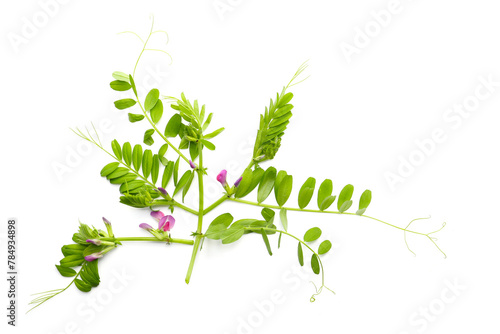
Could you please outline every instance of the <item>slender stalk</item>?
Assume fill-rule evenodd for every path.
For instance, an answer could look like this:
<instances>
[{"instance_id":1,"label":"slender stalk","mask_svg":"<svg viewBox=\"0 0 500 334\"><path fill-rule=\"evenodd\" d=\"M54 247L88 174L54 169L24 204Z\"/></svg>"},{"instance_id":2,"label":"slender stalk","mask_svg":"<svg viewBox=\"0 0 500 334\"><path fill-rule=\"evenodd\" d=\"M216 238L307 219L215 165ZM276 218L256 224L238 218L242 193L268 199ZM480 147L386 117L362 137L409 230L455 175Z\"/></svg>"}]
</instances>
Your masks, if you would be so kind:
<instances>
[{"instance_id":1,"label":"slender stalk","mask_svg":"<svg viewBox=\"0 0 500 334\"><path fill-rule=\"evenodd\" d=\"M182 204L174 200L170 201L169 201L165 199L158 199L160 200L155 200L153 205L156 206L168 206L172 205L180 208L186 211L195 215L198 215L198 211L197 211Z\"/></svg>"},{"instance_id":2,"label":"slender stalk","mask_svg":"<svg viewBox=\"0 0 500 334\"><path fill-rule=\"evenodd\" d=\"M203 177L204 173L203 164L203 150L202 143L200 142L198 143L199 157L199 166L197 170L198 175L199 193L198 223L193 249L191 260L188 269L185 280L186 283L189 284L195 261L202 238L202 227L204 212L203 208L204 206L204 198Z\"/></svg>"},{"instance_id":3,"label":"slender stalk","mask_svg":"<svg viewBox=\"0 0 500 334\"><path fill-rule=\"evenodd\" d=\"M216 201L204 210L203 213L205 215L217 207L222 203L228 199L229 199L227 195L224 195Z\"/></svg>"},{"instance_id":4,"label":"slender stalk","mask_svg":"<svg viewBox=\"0 0 500 334\"><path fill-rule=\"evenodd\" d=\"M101 240L106 241L126 241L124 242L133 241L139 241L158 242L163 242L176 243L189 245L193 245L195 241L184 239L168 238L161 240L154 237L124 237L120 238L101 238Z\"/></svg>"},{"instance_id":5,"label":"slender stalk","mask_svg":"<svg viewBox=\"0 0 500 334\"><path fill-rule=\"evenodd\" d=\"M344 215L349 215L363 217L368 218L374 220L403 231L428 237L428 234L406 229L389 223L376 218L364 215L358 215L354 213L341 212L337 211L325 211L309 209L305 209L285 207L281 207L276 205L272 205L254 202L233 198L228 198L228 200L245 204L262 207L274 209L285 209L289 211L309 212L320 213L326 213Z\"/></svg>"}]
</instances>

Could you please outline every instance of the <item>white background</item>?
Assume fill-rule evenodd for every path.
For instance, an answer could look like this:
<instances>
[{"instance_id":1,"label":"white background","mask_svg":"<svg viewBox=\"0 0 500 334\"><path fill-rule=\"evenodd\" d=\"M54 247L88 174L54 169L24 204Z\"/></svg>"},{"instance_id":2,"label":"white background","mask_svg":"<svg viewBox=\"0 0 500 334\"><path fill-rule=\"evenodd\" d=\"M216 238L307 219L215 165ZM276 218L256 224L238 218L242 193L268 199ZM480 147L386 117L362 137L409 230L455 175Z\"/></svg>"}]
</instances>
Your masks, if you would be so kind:
<instances>
[{"instance_id":1,"label":"white background","mask_svg":"<svg viewBox=\"0 0 500 334\"><path fill-rule=\"evenodd\" d=\"M43 11L45 1L2 2L0 13L2 36L1 88L3 108L1 124L1 185L2 257L6 258L5 237L7 218L19 218L19 270L18 327L8 333L88 333L119 330L148 332L158 330L180 333L274 333L278 332L379 333L498 333L498 238L500 226L497 216L500 162L498 158L500 89L498 85L461 123L444 119L448 109L465 101L472 102L481 77L500 82L499 5L491 0L459 1L401 0L389 22L380 28L371 13L391 8L390 1L366 1L68 1L49 8L50 18ZM446 261L425 237L407 236L417 258L406 249L401 231L360 217L289 213L289 231L300 236L310 227L319 226L335 246L324 262L327 285L338 293L323 292L314 304L308 301L315 288L308 281L319 279L307 269L297 272L296 243L284 238L282 248L269 258L259 235L246 236L237 243L223 246L209 239L198 257L190 286L183 283L192 248L181 245L126 244L100 260L101 286L86 295L73 287L26 316L31 293L63 287L69 280L60 276L53 265L61 259L60 247L71 240L79 221L102 228L101 216L110 219L118 236L147 236L136 225L153 222L146 211L120 205L118 189L99 176L100 169L111 160L94 146L90 151L68 128L89 126L93 122L103 133L102 139L108 149L111 139L140 143L147 123L128 123L125 112L115 110L112 102L123 95L109 89L112 71L131 72L141 46L135 36L115 34L130 29L144 36L149 31L149 14L155 14L156 28L168 31L171 42L165 46L163 36L156 35L154 45L165 48L173 57L172 65L164 54L147 54L138 69L139 85L147 88L158 87L164 94L178 96L181 91L207 105L207 111L214 112L213 129L224 125L226 131L214 140L218 150L205 154L209 170L207 204L220 197L220 189L212 177L226 167L233 182L248 163L260 112L304 60L310 59L309 80L293 88L295 111L277 157L271 164L294 175L295 189L288 204L295 207L297 189L310 176L333 179L336 193L347 183L355 185L355 201L366 187L375 195L367 214L404 227L411 219L431 215L431 220L416 222L413 228L428 233L447 221L447 226L438 234L440 247L449 255ZM445 137L403 181L391 188L385 177L388 172L396 173L402 157L418 156L416 141L428 140L436 128L442 129ZM205 218L208 222L220 213L231 211L236 218L259 217L259 208L227 203ZM188 237L196 225L195 217L178 211L174 237ZM353 45L364 28L374 29L370 38L350 57L346 57L340 46ZM6 328L6 283L2 280L2 328ZM281 295L280 302L269 306L271 295ZM231 6L225 12L218 11L213 4ZM26 25L39 25L30 35ZM20 44L11 43L12 38L24 38ZM63 174L54 167L63 165L67 168ZM186 201L194 207L196 196Z\"/></svg>"}]
</instances>

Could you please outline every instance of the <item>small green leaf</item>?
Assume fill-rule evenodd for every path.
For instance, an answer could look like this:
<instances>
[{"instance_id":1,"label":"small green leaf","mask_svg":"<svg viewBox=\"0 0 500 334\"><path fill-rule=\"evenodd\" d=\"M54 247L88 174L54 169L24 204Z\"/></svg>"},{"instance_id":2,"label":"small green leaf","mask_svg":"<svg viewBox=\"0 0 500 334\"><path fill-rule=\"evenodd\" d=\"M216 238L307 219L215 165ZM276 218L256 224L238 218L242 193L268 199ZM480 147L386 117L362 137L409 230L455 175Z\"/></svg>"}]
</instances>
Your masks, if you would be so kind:
<instances>
[{"instance_id":1,"label":"small green leaf","mask_svg":"<svg viewBox=\"0 0 500 334\"><path fill-rule=\"evenodd\" d=\"M316 240L320 237L322 233L321 229L317 227L314 227L310 229L304 234L304 241L309 242L315 241Z\"/></svg>"},{"instance_id":2,"label":"small green leaf","mask_svg":"<svg viewBox=\"0 0 500 334\"><path fill-rule=\"evenodd\" d=\"M318 257L316 254L313 254L311 260L311 267L313 272L318 275L320 272L319 258Z\"/></svg>"},{"instance_id":3,"label":"small green leaf","mask_svg":"<svg viewBox=\"0 0 500 334\"><path fill-rule=\"evenodd\" d=\"M60 274L64 277L72 277L76 275L77 274L76 271L70 268L63 267L59 265L55 265Z\"/></svg>"},{"instance_id":4,"label":"small green leaf","mask_svg":"<svg viewBox=\"0 0 500 334\"><path fill-rule=\"evenodd\" d=\"M118 168L119 164L119 162L112 162L103 167L102 171L101 169L100 175L103 177L105 177L113 172Z\"/></svg>"},{"instance_id":5,"label":"small green leaf","mask_svg":"<svg viewBox=\"0 0 500 334\"><path fill-rule=\"evenodd\" d=\"M75 279L75 285L80 291L84 292L88 292L91 290L92 286L79 279Z\"/></svg>"},{"instance_id":6,"label":"small green leaf","mask_svg":"<svg viewBox=\"0 0 500 334\"><path fill-rule=\"evenodd\" d=\"M125 175L128 174L129 170L128 168L122 167L117 167L112 173L108 175L107 176L108 179L115 179Z\"/></svg>"},{"instance_id":7,"label":"small green leaf","mask_svg":"<svg viewBox=\"0 0 500 334\"><path fill-rule=\"evenodd\" d=\"M144 119L144 115L138 114L136 114L128 113L128 118L131 123L134 123L140 121Z\"/></svg>"},{"instance_id":8,"label":"small green leaf","mask_svg":"<svg viewBox=\"0 0 500 334\"><path fill-rule=\"evenodd\" d=\"M309 203L314 193L316 181L313 177L309 177L304 183L299 191L298 200L299 207L302 209L306 207Z\"/></svg>"},{"instance_id":9,"label":"small green leaf","mask_svg":"<svg viewBox=\"0 0 500 334\"><path fill-rule=\"evenodd\" d=\"M175 188L173 195L174 196L186 185L191 176L191 171L187 170L181 177Z\"/></svg>"},{"instance_id":10,"label":"small green leaf","mask_svg":"<svg viewBox=\"0 0 500 334\"><path fill-rule=\"evenodd\" d=\"M321 204L320 203L319 209L323 211L329 208L332 205L336 198L336 196L329 196L325 198Z\"/></svg>"},{"instance_id":11,"label":"small green leaf","mask_svg":"<svg viewBox=\"0 0 500 334\"><path fill-rule=\"evenodd\" d=\"M179 133L180 128L182 120L181 116L178 114L174 114L170 119L166 126L165 131L165 133L164 133L166 137L176 137Z\"/></svg>"},{"instance_id":12,"label":"small green leaf","mask_svg":"<svg viewBox=\"0 0 500 334\"><path fill-rule=\"evenodd\" d=\"M274 190L276 201L278 197L278 190L279 186L281 183L283 179L287 174L287 172L283 170L282 170L278 172L275 183L274 188Z\"/></svg>"},{"instance_id":13,"label":"small green leaf","mask_svg":"<svg viewBox=\"0 0 500 334\"><path fill-rule=\"evenodd\" d=\"M219 134L225 129L223 128L218 128L220 129L216 130L213 132L209 134L203 136L204 139L210 139L215 137Z\"/></svg>"},{"instance_id":14,"label":"small green leaf","mask_svg":"<svg viewBox=\"0 0 500 334\"><path fill-rule=\"evenodd\" d=\"M318 207L320 210L324 210L321 206L327 197L331 196L333 189L333 185L332 180L328 179L325 179L321 184L318 190L318 196L317 201Z\"/></svg>"},{"instance_id":15,"label":"small green leaf","mask_svg":"<svg viewBox=\"0 0 500 334\"><path fill-rule=\"evenodd\" d=\"M137 177L137 175L133 173L130 173L126 174L117 178L110 179L109 183L110 182L112 184L121 184L123 183L132 181L136 179Z\"/></svg>"},{"instance_id":16,"label":"small green leaf","mask_svg":"<svg viewBox=\"0 0 500 334\"><path fill-rule=\"evenodd\" d=\"M114 104L117 109L121 110L129 108L135 105L136 103L137 102L133 99L127 98L125 99L123 99L115 101Z\"/></svg>"},{"instance_id":17,"label":"small green leaf","mask_svg":"<svg viewBox=\"0 0 500 334\"><path fill-rule=\"evenodd\" d=\"M137 91L134 79L133 79L132 75L129 75L129 82L131 85L134 93L137 98L138 93L137 95Z\"/></svg>"},{"instance_id":18,"label":"small green leaf","mask_svg":"<svg viewBox=\"0 0 500 334\"><path fill-rule=\"evenodd\" d=\"M161 100L158 100L157 102L151 110L150 112L151 116L151 119L155 124L159 122L163 114L163 104Z\"/></svg>"},{"instance_id":19,"label":"small green leaf","mask_svg":"<svg viewBox=\"0 0 500 334\"><path fill-rule=\"evenodd\" d=\"M326 253L331 249L332 245L330 241L328 240L324 240L319 246L318 250L318 254L320 254L321 255Z\"/></svg>"},{"instance_id":20,"label":"small green leaf","mask_svg":"<svg viewBox=\"0 0 500 334\"><path fill-rule=\"evenodd\" d=\"M268 252L270 256L272 256L272 252L268 237L267 238L266 230L263 228L261 228L261 234L263 238L265 244Z\"/></svg>"},{"instance_id":21,"label":"small green leaf","mask_svg":"<svg viewBox=\"0 0 500 334\"><path fill-rule=\"evenodd\" d=\"M228 244L236 241L242 237L245 231L245 227L241 225L236 224L232 224L230 228L224 231L221 236L222 244Z\"/></svg>"},{"instance_id":22,"label":"small green leaf","mask_svg":"<svg viewBox=\"0 0 500 334\"><path fill-rule=\"evenodd\" d=\"M280 213L280 220L282 224L285 231L289 230L288 229L288 224L287 215L287 210L283 208L281 208Z\"/></svg>"},{"instance_id":23,"label":"small green leaf","mask_svg":"<svg viewBox=\"0 0 500 334\"><path fill-rule=\"evenodd\" d=\"M249 189L252 183L252 171L250 168L246 168L242 175L242 179L240 183L236 189L235 196L237 198L244 197L242 196L247 194L248 187Z\"/></svg>"},{"instance_id":24,"label":"small green leaf","mask_svg":"<svg viewBox=\"0 0 500 334\"><path fill-rule=\"evenodd\" d=\"M258 190L257 196L257 200L260 204L262 202L268 197L272 190L274 186L276 177L276 172L277 174L276 168L272 167L269 167L265 172L260 183Z\"/></svg>"},{"instance_id":25,"label":"small green leaf","mask_svg":"<svg viewBox=\"0 0 500 334\"><path fill-rule=\"evenodd\" d=\"M148 149L144 151L142 163L142 168L143 174L145 178L148 178L151 172L153 161L153 155L151 150Z\"/></svg>"},{"instance_id":26,"label":"small green leaf","mask_svg":"<svg viewBox=\"0 0 500 334\"><path fill-rule=\"evenodd\" d=\"M277 108L283 107L285 105L289 102L290 102L293 97L293 95L290 91L289 93L287 93L282 97L281 98L278 103Z\"/></svg>"},{"instance_id":27,"label":"small green leaf","mask_svg":"<svg viewBox=\"0 0 500 334\"><path fill-rule=\"evenodd\" d=\"M117 80L110 82L110 86L113 90L118 91L126 91L130 89L131 87L131 86L128 82Z\"/></svg>"},{"instance_id":28,"label":"small green leaf","mask_svg":"<svg viewBox=\"0 0 500 334\"><path fill-rule=\"evenodd\" d=\"M216 148L214 144L209 141L202 138L201 140L200 138L200 140L206 148L213 151Z\"/></svg>"},{"instance_id":29,"label":"small green leaf","mask_svg":"<svg viewBox=\"0 0 500 334\"><path fill-rule=\"evenodd\" d=\"M221 215L214 219L210 225L205 233L205 237L209 238L210 239L217 240L221 239L222 235L224 232L229 227L233 220L233 216L229 213L226 213Z\"/></svg>"},{"instance_id":30,"label":"small green leaf","mask_svg":"<svg viewBox=\"0 0 500 334\"><path fill-rule=\"evenodd\" d=\"M120 187L120 193L131 193L133 194L138 192L139 188L140 188L145 185L145 182L142 180L135 180L133 181L127 182L122 184Z\"/></svg>"},{"instance_id":31,"label":"small green leaf","mask_svg":"<svg viewBox=\"0 0 500 334\"><path fill-rule=\"evenodd\" d=\"M278 204L280 207L284 205L288 199L291 193L293 184L293 177L290 175L286 175L283 179L279 185L279 187L277 195L277 200Z\"/></svg>"},{"instance_id":32,"label":"small green leaf","mask_svg":"<svg viewBox=\"0 0 500 334\"><path fill-rule=\"evenodd\" d=\"M154 88L155 89L150 90L145 99L144 105L144 109L147 111L150 111L156 104L159 98L159 96L160 94L158 89Z\"/></svg>"},{"instance_id":33,"label":"small green leaf","mask_svg":"<svg viewBox=\"0 0 500 334\"><path fill-rule=\"evenodd\" d=\"M274 220L275 214L274 210L273 210L269 208L263 208L261 212L262 215L266 222L267 222L270 224L272 224Z\"/></svg>"},{"instance_id":34,"label":"small green leaf","mask_svg":"<svg viewBox=\"0 0 500 334\"><path fill-rule=\"evenodd\" d=\"M180 156L176 161L174 165L173 174L174 181L174 185L177 185L178 183L178 174L179 168Z\"/></svg>"},{"instance_id":35,"label":"small green leaf","mask_svg":"<svg viewBox=\"0 0 500 334\"><path fill-rule=\"evenodd\" d=\"M134 147L132 155L133 165L135 170L138 171L139 171L142 161L142 146L138 144L137 143Z\"/></svg>"},{"instance_id":36,"label":"small green leaf","mask_svg":"<svg viewBox=\"0 0 500 334\"><path fill-rule=\"evenodd\" d=\"M203 125L202 130L205 131L208 127L211 122L213 115L213 113L210 113L207 118L204 124Z\"/></svg>"},{"instance_id":37,"label":"small green leaf","mask_svg":"<svg viewBox=\"0 0 500 334\"><path fill-rule=\"evenodd\" d=\"M183 188L182 195L182 202L184 202L184 199L186 195L190 188L192 182L194 178L195 174L193 171L190 175L190 176Z\"/></svg>"},{"instance_id":38,"label":"small green leaf","mask_svg":"<svg viewBox=\"0 0 500 334\"><path fill-rule=\"evenodd\" d=\"M123 144L122 151L123 158L125 162L128 166L130 166L132 161L132 153L131 144L128 142L127 142Z\"/></svg>"},{"instance_id":39,"label":"small green leaf","mask_svg":"<svg viewBox=\"0 0 500 334\"><path fill-rule=\"evenodd\" d=\"M61 250L63 254L65 257L71 255L81 255L79 256L83 257L83 251L86 247L86 245L76 244L68 244L70 245L66 245L62 246Z\"/></svg>"},{"instance_id":40,"label":"small green leaf","mask_svg":"<svg viewBox=\"0 0 500 334\"><path fill-rule=\"evenodd\" d=\"M166 153L168 149L169 145L167 144L163 144L159 150L159 154L158 152L159 157L164 157L164 156Z\"/></svg>"},{"instance_id":41,"label":"small green leaf","mask_svg":"<svg viewBox=\"0 0 500 334\"><path fill-rule=\"evenodd\" d=\"M159 170L160 160L157 154L156 154L154 155L153 156L152 164L151 175L152 183L155 184L158 179L159 174Z\"/></svg>"},{"instance_id":42,"label":"small green leaf","mask_svg":"<svg viewBox=\"0 0 500 334\"><path fill-rule=\"evenodd\" d=\"M122 160L122 156L121 147L119 143L118 143L116 139L114 140L113 140L111 144L112 148L113 151L117 160Z\"/></svg>"},{"instance_id":43,"label":"small green leaf","mask_svg":"<svg viewBox=\"0 0 500 334\"><path fill-rule=\"evenodd\" d=\"M352 202L351 200L354 189L354 187L350 184L349 184L344 187L340 193L338 198L337 207L340 212L344 212L345 211L351 206Z\"/></svg>"},{"instance_id":44,"label":"small green leaf","mask_svg":"<svg viewBox=\"0 0 500 334\"><path fill-rule=\"evenodd\" d=\"M130 83L129 79L129 75L119 71L116 71L112 73L113 78L117 80L122 81L129 83Z\"/></svg>"},{"instance_id":45,"label":"small green leaf","mask_svg":"<svg viewBox=\"0 0 500 334\"><path fill-rule=\"evenodd\" d=\"M162 179L162 187L165 188L166 188L172 176L173 171L174 167L174 163L173 161L169 161L165 167Z\"/></svg>"},{"instance_id":46,"label":"small green leaf","mask_svg":"<svg viewBox=\"0 0 500 334\"><path fill-rule=\"evenodd\" d=\"M195 142L190 142L189 145L189 149L191 160L194 161L198 157L199 153L199 145Z\"/></svg>"},{"instance_id":47,"label":"small green leaf","mask_svg":"<svg viewBox=\"0 0 500 334\"><path fill-rule=\"evenodd\" d=\"M155 131L154 129L147 129L144 135L144 139L143 141L146 145L150 146L154 143L154 139L152 137Z\"/></svg>"},{"instance_id":48,"label":"small green leaf","mask_svg":"<svg viewBox=\"0 0 500 334\"><path fill-rule=\"evenodd\" d=\"M363 215L367 208L371 202L372 194L370 190L365 190L360 197L359 208L356 213L358 215Z\"/></svg>"},{"instance_id":49,"label":"small green leaf","mask_svg":"<svg viewBox=\"0 0 500 334\"><path fill-rule=\"evenodd\" d=\"M303 251L302 249L301 242L299 242L298 245L298 257L299 263L302 267L304 264Z\"/></svg>"},{"instance_id":50,"label":"small green leaf","mask_svg":"<svg viewBox=\"0 0 500 334\"><path fill-rule=\"evenodd\" d=\"M69 268L70 267L75 267L80 265L83 263L84 259L83 255L68 255L70 256L66 256L61 260L60 261L60 265L63 267Z\"/></svg>"}]
</instances>

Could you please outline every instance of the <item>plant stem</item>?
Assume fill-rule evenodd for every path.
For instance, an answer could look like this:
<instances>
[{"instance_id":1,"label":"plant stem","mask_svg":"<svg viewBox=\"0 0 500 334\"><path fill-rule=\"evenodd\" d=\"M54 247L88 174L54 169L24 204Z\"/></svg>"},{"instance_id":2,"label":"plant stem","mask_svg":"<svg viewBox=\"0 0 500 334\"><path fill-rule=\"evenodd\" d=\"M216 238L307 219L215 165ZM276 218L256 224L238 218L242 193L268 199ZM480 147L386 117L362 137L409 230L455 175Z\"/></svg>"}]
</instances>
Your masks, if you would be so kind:
<instances>
[{"instance_id":1,"label":"plant stem","mask_svg":"<svg viewBox=\"0 0 500 334\"><path fill-rule=\"evenodd\" d=\"M198 143L199 159L199 165L197 169L198 176L199 192L199 201L198 218L198 222L194 244L193 248L192 255L186 276L185 281L188 285L189 284L195 261L202 238L202 227L204 212L203 208L204 204L204 198L203 177L204 173L203 164L203 147L201 142Z\"/></svg>"},{"instance_id":2,"label":"plant stem","mask_svg":"<svg viewBox=\"0 0 500 334\"><path fill-rule=\"evenodd\" d=\"M228 198L228 200L245 204L262 207L274 209L284 209L290 211L310 212L319 213L326 213L343 215L347 215L363 217L368 218L374 220L403 231L424 236L429 237L427 234L403 228L386 222L376 218L364 215L358 215L354 213L341 212L337 211L326 211L307 209L294 208L286 207L282 207L275 205L264 204L255 202L248 201L240 199L232 198Z\"/></svg>"},{"instance_id":3,"label":"plant stem","mask_svg":"<svg viewBox=\"0 0 500 334\"><path fill-rule=\"evenodd\" d=\"M101 240L106 241L136 241L163 242L176 243L189 245L193 245L195 241L184 239L168 238L161 240L154 237L124 237L120 238L101 238Z\"/></svg>"},{"instance_id":4,"label":"plant stem","mask_svg":"<svg viewBox=\"0 0 500 334\"><path fill-rule=\"evenodd\" d=\"M170 201L169 201L165 199L158 199L160 200L155 200L153 204L155 206L168 206L172 205L180 208L186 211L195 215L198 215L198 211L197 211L186 206L174 200Z\"/></svg>"},{"instance_id":5,"label":"plant stem","mask_svg":"<svg viewBox=\"0 0 500 334\"><path fill-rule=\"evenodd\" d=\"M205 215L214 209L222 203L228 199L229 199L227 195L224 195L216 201L204 210L203 213Z\"/></svg>"}]
</instances>

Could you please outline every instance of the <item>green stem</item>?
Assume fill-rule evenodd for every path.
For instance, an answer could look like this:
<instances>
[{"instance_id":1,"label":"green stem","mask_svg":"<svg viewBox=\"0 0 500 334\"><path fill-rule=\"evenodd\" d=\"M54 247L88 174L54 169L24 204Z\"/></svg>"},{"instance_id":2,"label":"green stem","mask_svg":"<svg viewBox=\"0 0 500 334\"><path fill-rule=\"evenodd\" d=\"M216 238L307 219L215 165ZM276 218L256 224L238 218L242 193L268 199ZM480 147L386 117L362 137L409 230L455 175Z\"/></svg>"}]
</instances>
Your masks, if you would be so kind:
<instances>
[{"instance_id":1,"label":"green stem","mask_svg":"<svg viewBox=\"0 0 500 334\"><path fill-rule=\"evenodd\" d=\"M124 242L131 241L140 241L159 242L163 242L176 243L189 245L193 245L195 241L184 239L168 238L161 240L154 237L124 237L120 238L101 238L101 240L106 241L126 241Z\"/></svg>"},{"instance_id":2,"label":"green stem","mask_svg":"<svg viewBox=\"0 0 500 334\"><path fill-rule=\"evenodd\" d=\"M282 207L275 205L264 204L255 202L248 201L240 199L232 198L228 198L228 200L245 204L262 207L274 209L285 209L289 211L309 212L320 213L326 213L344 215L349 215L363 217L371 219L382 223L400 230L407 232L425 236L428 237L427 234L403 228L389 223L376 218L364 215L358 215L354 213L350 213L335 211L325 211L309 209L292 208L288 207Z\"/></svg>"},{"instance_id":3,"label":"green stem","mask_svg":"<svg viewBox=\"0 0 500 334\"><path fill-rule=\"evenodd\" d=\"M202 227L204 212L204 196L203 177L204 173L203 164L203 147L201 142L198 143L199 159L199 165L197 169L198 176L199 192L199 201L198 218L198 222L194 244L191 258L185 280L186 283L189 284L193 269L195 261L202 238Z\"/></svg>"},{"instance_id":4,"label":"green stem","mask_svg":"<svg viewBox=\"0 0 500 334\"><path fill-rule=\"evenodd\" d=\"M216 201L204 210L203 213L205 215L217 207L222 203L228 199L230 198L226 195L224 195Z\"/></svg>"},{"instance_id":5,"label":"green stem","mask_svg":"<svg viewBox=\"0 0 500 334\"><path fill-rule=\"evenodd\" d=\"M158 199L160 200L155 200L153 204L155 206L170 206L172 205L180 208L186 211L195 215L198 215L198 211L197 211L182 204L174 200L170 201L169 201L165 199Z\"/></svg>"}]
</instances>

